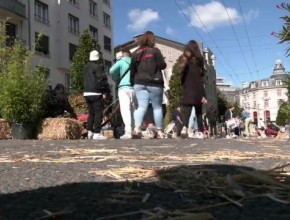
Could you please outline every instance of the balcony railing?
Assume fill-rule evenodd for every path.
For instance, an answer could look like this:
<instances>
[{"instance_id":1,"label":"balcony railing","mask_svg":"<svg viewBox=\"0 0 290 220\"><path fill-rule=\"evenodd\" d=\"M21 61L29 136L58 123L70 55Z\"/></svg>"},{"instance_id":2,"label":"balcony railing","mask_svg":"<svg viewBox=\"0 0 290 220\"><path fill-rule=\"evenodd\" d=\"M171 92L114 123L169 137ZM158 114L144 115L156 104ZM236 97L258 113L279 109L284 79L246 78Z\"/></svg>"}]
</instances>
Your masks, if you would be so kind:
<instances>
[{"instance_id":1,"label":"balcony railing","mask_svg":"<svg viewBox=\"0 0 290 220\"><path fill-rule=\"evenodd\" d=\"M22 3L16 0L0 0L0 8L2 8L10 11L11 12L12 12L22 17L26 17L26 8L25 8L26 6Z\"/></svg>"}]
</instances>

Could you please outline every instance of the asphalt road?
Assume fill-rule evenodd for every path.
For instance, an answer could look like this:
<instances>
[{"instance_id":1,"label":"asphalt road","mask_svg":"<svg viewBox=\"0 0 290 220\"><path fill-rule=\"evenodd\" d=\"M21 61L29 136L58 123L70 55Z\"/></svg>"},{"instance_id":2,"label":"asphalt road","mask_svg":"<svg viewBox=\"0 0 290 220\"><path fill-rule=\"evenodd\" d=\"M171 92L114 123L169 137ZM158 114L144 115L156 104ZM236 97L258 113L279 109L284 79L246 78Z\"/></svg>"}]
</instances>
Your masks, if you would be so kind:
<instances>
[{"instance_id":1,"label":"asphalt road","mask_svg":"<svg viewBox=\"0 0 290 220\"><path fill-rule=\"evenodd\" d=\"M65 211L57 219L93 219L113 213L119 213L134 210L132 205L123 205L115 209L110 205L101 208L98 200L89 193L95 190L97 185L98 190L97 194L99 198L104 198L107 192L113 189L127 188L129 183L137 183L143 193L148 191L159 196L155 203L145 205L136 203L139 208L150 208L158 206L158 201L164 201L163 207L170 207L187 208L188 204L180 203L171 205L181 197L174 195L165 197L167 191L157 190L155 185L150 185L153 180L150 171L167 167L194 165L229 165L250 167L256 169L269 169L279 164L290 162L290 141L276 141L272 139L254 140L247 139L233 140L224 139L206 140L179 140L165 139L163 140L117 140L95 141L88 140L62 141L20 141L14 140L0 141L0 205L0 219L41 219L41 216L49 215L50 211L46 211L46 207L56 211L65 210L64 205L70 203L74 198L82 204L73 203L70 207L75 212L67 217ZM242 213L231 206L232 214L227 218L217 211L215 213L220 219L290 219L290 212L284 212L290 207L272 203L273 218L269 214L257 208L264 217L258 218L249 218L251 210ZM106 218L109 219L140 219L136 216L131 218ZM268 201L260 200L261 204L268 205ZM94 203L95 211L88 207ZM283 213L277 217L277 213ZM43 219L52 219L48 217Z\"/></svg>"}]
</instances>

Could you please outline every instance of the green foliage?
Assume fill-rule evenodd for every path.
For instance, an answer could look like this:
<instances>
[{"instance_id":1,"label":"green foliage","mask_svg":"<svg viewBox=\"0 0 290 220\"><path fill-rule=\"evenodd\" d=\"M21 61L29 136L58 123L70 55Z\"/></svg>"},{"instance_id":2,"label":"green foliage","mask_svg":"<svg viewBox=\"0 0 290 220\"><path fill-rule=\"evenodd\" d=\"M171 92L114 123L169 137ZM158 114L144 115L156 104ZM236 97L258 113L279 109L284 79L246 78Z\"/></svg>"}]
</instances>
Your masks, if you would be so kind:
<instances>
[{"instance_id":1,"label":"green foliage","mask_svg":"<svg viewBox=\"0 0 290 220\"><path fill-rule=\"evenodd\" d=\"M89 60L89 55L92 50L96 50L100 52L100 47L98 43L91 35L87 29L86 31L84 31L80 38L78 47L76 52L74 55L71 68L71 92L74 94L82 94L83 92L83 70L85 65ZM100 59L99 62L102 63L102 59Z\"/></svg>"},{"instance_id":2,"label":"green foliage","mask_svg":"<svg viewBox=\"0 0 290 220\"><path fill-rule=\"evenodd\" d=\"M225 113L225 112L229 106L229 104L224 94L223 95L219 89L217 89L217 105L219 114L219 118L221 118L221 116L223 117Z\"/></svg>"},{"instance_id":3,"label":"green foliage","mask_svg":"<svg viewBox=\"0 0 290 220\"><path fill-rule=\"evenodd\" d=\"M286 125L288 119L290 119L290 102L285 102L280 106L276 120L277 125L281 126L285 126L285 123Z\"/></svg>"},{"instance_id":4,"label":"green foliage","mask_svg":"<svg viewBox=\"0 0 290 220\"><path fill-rule=\"evenodd\" d=\"M229 104L228 107L232 106L236 108L234 110L233 113L233 117L240 117L242 112L242 109L236 101L234 104Z\"/></svg>"},{"instance_id":5,"label":"green foliage","mask_svg":"<svg viewBox=\"0 0 290 220\"><path fill-rule=\"evenodd\" d=\"M181 79L181 73L180 75L181 70L179 66L177 61L173 67L172 75L170 79L169 85L170 89L169 94L169 103L166 116L165 119L165 125L169 124L171 120L172 114L177 107L180 107L181 101L181 94L182 90Z\"/></svg>"},{"instance_id":6,"label":"green foliage","mask_svg":"<svg viewBox=\"0 0 290 220\"><path fill-rule=\"evenodd\" d=\"M39 68L31 69L31 64L32 52L26 49L24 45L20 42L15 41L14 45L11 47L3 47L0 49L5 51L7 61L3 64L0 76L0 82L1 86L0 93L0 109L2 117L9 122L25 123L36 122L40 119L44 112L45 100L47 93L47 82L44 74ZM0 56L1 61L4 58Z\"/></svg>"},{"instance_id":7,"label":"green foliage","mask_svg":"<svg viewBox=\"0 0 290 220\"><path fill-rule=\"evenodd\" d=\"M288 3L282 3L279 5L277 5L277 8L284 10L286 10L286 11L288 14L280 18L283 20L284 24L281 31L277 35L280 41L280 43L288 43L288 45L290 44L290 4ZM290 56L290 47L288 46L288 48L286 48L286 55L289 56Z\"/></svg>"},{"instance_id":8,"label":"green foliage","mask_svg":"<svg viewBox=\"0 0 290 220\"><path fill-rule=\"evenodd\" d=\"M283 82L287 89L287 92L288 100L290 100L290 75L288 75L286 79L285 78ZM288 74L290 74L289 72Z\"/></svg>"}]
</instances>

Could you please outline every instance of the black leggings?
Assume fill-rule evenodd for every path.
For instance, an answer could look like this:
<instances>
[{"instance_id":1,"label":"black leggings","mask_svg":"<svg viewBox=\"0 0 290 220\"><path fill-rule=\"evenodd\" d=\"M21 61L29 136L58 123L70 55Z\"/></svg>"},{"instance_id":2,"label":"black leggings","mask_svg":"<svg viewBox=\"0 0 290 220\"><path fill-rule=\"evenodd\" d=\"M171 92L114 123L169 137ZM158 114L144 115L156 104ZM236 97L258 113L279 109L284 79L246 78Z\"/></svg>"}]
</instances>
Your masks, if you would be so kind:
<instances>
[{"instance_id":1,"label":"black leggings","mask_svg":"<svg viewBox=\"0 0 290 220\"><path fill-rule=\"evenodd\" d=\"M182 108L182 121L184 126L187 127L188 127L190 117L192 109L193 106L184 106ZM203 128L202 111L202 106L194 106L195 107L196 115L197 119L198 129L199 132L203 132Z\"/></svg>"},{"instance_id":2,"label":"black leggings","mask_svg":"<svg viewBox=\"0 0 290 220\"><path fill-rule=\"evenodd\" d=\"M87 130L91 131L94 133L100 133L101 131L102 126L101 126L103 118L103 99L102 95L98 95L100 96L85 96L86 101L87 103L89 114L88 121Z\"/></svg>"}]
</instances>

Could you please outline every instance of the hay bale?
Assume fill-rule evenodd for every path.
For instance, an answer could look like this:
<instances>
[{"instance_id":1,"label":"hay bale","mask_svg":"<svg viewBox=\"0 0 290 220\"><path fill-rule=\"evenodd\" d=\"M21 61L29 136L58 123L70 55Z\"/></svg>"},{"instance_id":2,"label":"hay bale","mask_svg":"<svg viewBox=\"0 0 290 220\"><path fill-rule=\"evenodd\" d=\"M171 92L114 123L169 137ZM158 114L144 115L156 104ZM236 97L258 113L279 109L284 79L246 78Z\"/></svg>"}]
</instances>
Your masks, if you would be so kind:
<instances>
[{"instance_id":1,"label":"hay bale","mask_svg":"<svg viewBox=\"0 0 290 220\"><path fill-rule=\"evenodd\" d=\"M5 139L11 139L12 137L12 131L11 127L9 123L3 119L0 119L0 140Z\"/></svg>"},{"instance_id":2,"label":"hay bale","mask_svg":"<svg viewBox=\"0 0 290 220\"><path fill-rule=\"evenodd\" d=\"M82 134L83 127L81 123L78 121L74 119L66 118L48 118L43 121L41 128L41 130L38 135L38 139L43 140L57 140L76 139L80 139Z\"/></svg>"}]
</instances>

